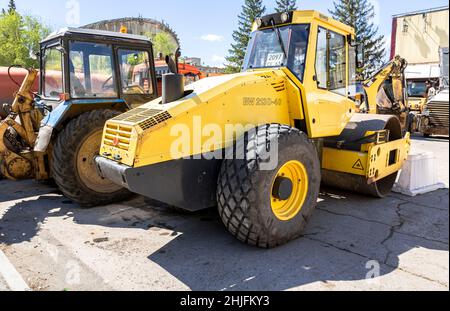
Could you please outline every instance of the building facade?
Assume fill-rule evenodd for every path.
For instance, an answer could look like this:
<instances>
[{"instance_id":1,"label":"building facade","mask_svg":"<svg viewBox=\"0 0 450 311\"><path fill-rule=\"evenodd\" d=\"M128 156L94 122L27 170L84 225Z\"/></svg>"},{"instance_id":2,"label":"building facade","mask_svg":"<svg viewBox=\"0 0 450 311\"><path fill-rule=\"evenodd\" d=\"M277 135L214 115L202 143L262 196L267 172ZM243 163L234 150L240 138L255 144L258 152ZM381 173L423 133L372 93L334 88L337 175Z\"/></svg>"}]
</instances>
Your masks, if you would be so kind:
<instances>
[{"instance_id":1,"label":"building facade","mask_svg":"<svg viewBox=\"0 0 450 311\"><path fill-rule=\"evenodd\" d=\"M427 96L428 83L430 83L436 88L441 86L443 79L442 75L445 71L443 59L445 49L448 56L449 36L449 6L393 16L392 38L391 45L391 58L398 54L407 60L408 66L405 71L405 75L407 80L407 90L410 101L417 100L415 104L417 109Z\"/></svg>"},{"instance_id":2,"label":"building facade","mask_svg":"<svg viewBox=\"0 0 450 311\"><path fill-rule=\"evenodd\" d=\"M407 13L399 15L393 16L392 38L391 47L391 59L396 55L400 55L404 58L411 64L438 64L440 61L440 48L448 48L449 44L449 6L438 8L416 12Z\"/></svg>"},{"instance_id":3,"label":"building facade","mask_svg":"<svg viewBox=\"0 0 450 311\"><path fill-rule=\"evenodd\" d=\"M190 64L194 66L202 66L202 62L201 58L195 57L187 57L183 59L186 64Z\"/></svg>"},{"instance_id":4,"label":"building facade","mask_svg":"<svg viewBox=\"0 0 450 311\"><path fill-rule=\"evenodd\" d=\"M185 57L181 62L197 67L201 72L203 78L208 77L210 77L224 74L224 68L207 66L204 65L201 58L197 57Z\"/></svg>"}]
</instances>

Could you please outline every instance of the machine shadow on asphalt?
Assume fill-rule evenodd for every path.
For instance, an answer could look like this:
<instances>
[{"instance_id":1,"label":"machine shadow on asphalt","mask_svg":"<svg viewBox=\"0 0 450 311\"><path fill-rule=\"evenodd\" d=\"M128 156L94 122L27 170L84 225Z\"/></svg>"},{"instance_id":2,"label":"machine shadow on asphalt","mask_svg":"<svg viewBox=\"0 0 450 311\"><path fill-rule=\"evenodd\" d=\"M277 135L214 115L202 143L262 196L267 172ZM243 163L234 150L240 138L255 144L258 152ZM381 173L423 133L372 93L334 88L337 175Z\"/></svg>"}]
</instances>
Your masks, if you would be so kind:
<instances>
[{"instance_id":1,"label":"machine shadow on asphalt","mask_svg":"<svg viewBox=\"0 0 450 311\"><path fill-rule=\"evenodd\" d=\"M109 206L85 210L58 195L47 194L17 203L6 210L0 220L0 245L11 246L30 241L40 234L41 228L51 217L72 218L76 225L92 225L103 227L143 230L142 234L152 234L161 229L174 231L167 238L167 243L161 249L151 250L147 258L158 265L193 290L264 290L268 288L275 290L284 290L303 285L319 282L324 286L335 287L327 281L357 281L366 279L368 262L374 260L380 262L380 276L388 275L399 267L399 256L413 249L420 248L448 251L448 210L438 210L432 206L423 205L419 210L403 197L392 195L385 199L367 201L366 197L339 191L322 189L318 206L303 237L287 245L271 250L263 250L243 245L225 231L215 208L194 214L182 214L159 208L150 207L139 197L123 204L117 214L126 211L126 216L116 217L112 220L104 216L112 211ZM420 228L425 233L430 231L430 226L435 226L436 218L441 218L440 226L426 239L412 233L410 226ZM448 190L440 190L434 195L448 198Z\"/></svg>"}]
</instances>

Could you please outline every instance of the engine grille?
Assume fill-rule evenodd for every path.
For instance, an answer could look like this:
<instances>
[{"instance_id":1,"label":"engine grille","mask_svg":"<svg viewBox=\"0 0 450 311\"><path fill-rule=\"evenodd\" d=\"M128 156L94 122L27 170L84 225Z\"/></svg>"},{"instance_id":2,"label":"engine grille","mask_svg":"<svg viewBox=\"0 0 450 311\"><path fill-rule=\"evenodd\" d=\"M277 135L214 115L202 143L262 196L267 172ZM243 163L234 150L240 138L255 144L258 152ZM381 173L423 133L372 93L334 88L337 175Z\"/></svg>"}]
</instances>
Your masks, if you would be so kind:
<instances>
[{"instance_id":1,"label":"engine grille","mask_svg":"<svg viewBox=\"0 0 450 311\"><path fill-rule=\"evenodd\" d=\"M132 134L132 127L119 125L115 124L107 123L106 126L104 139L103 141L105 145L121 149L121 150L128 151L130 147L131 140Z\"/></svg>"},{"instance_id":2,"label":"engine grille","mask_svg":"<svg viewBox=\"0 0 450 311\"><path fill-rule=\"evenodd\" d=\"M449 103L447 102L441 102L435 101L437 102L430 101L432 102L428 103L427 107L430 113L429 117L430 119L430 123L435 126L440 127L449 127Z\"/></svg>"},{"instance_id":3,"label":"engine grille","mask_svg":"<svg viewBox=\"0 0 450 311\"><path fill-rule=\"evenodd\" d=\"M139 125L143 131L150 129L157 125L166 121L172 118L170 114L166 111L165 111L148 118L145 120L139 123Z\"/></svg>"}]
</instances>

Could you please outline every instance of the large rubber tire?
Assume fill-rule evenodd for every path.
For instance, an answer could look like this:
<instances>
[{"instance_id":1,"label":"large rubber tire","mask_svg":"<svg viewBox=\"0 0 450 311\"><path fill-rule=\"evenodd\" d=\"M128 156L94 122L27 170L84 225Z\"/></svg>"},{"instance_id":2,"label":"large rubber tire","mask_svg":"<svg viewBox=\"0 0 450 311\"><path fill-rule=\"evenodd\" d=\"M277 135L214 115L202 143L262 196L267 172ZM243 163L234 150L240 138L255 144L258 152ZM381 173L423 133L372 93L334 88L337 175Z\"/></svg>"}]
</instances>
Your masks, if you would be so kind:
<instances>
[{"instance_id":1,"label":"large rubber tire","mask_svg":"<svg viewBox=\"0 0 450 311\"><path fill-rule=\"evenodd\" d=\"M70 121L64 129L58 136L54 146L52 162L52 176L59 188L65 196L79 204L80 206L85 208L105 205L126 200L133 195L127 190L115 185L111 182L105 180L98 175L93 161L95 154L87 153L90 154L89 158L84 158L80 161L81 154L89 140L98 137L93 143L95 150L99 150L102 136L98 136L99 130L101 134L106 121L120 114L116 111L103 109L87 112ZM94 183L98 181L98 186Z\"/></svg>"},{"instance_id":2,"label":"large rubber tire","mask_svg":"<svg viewBox=\"0 0 450 311\"><path fill-rule=\"evenodd\" d=\"M244 159L229 159L223 161L218 181L217 197L219 213L225 225L232 235L244 243L262 248L273 248L287 243L301 236L308 221L316 206L320 188L321 178L320 164L315 146L311 143L306 135L298 130L284 125L273 124L259 127L254 133L248 133L236 142L236 146L245 146L245 152ZM309 182L307 193L303 206L295 217L286 221L280 220L275 214L272 208L272 192L273 182L280 168L290 161L300 161L306 169ZM268 162L261 160L260 155L270 149L278 139L278 161L274 170L262 170L261 165Z\"/></svg>"}]
</instances>

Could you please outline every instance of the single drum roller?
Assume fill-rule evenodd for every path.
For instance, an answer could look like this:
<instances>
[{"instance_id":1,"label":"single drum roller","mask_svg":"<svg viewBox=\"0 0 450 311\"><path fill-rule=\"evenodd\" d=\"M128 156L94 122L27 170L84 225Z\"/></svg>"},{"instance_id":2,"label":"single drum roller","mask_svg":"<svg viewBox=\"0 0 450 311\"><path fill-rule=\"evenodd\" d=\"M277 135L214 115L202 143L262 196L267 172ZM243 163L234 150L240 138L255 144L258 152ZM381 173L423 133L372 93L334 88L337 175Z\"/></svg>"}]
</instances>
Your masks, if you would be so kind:
<instances>
[{"instance_id":1,"label":"single drum roller","mask_svg":"<svg viewBox=\"0 0 450 311\"><path fill-rule=\"evenodd\" d=\"M328 184L379 197L386 196L393 186L398 172L407 158L410 148L409 133L403 139L399 119L388 115L357 114L356 102L349 97L337 95L350 86L347 78L356 72L347 55L357 45L355 30L316 11L290 11L263 16L255 22L241 73L203 79L187 86L184 93L179 83L173 83L180 92L173 98L157 99L107 122L99 156L95 158L97 169L102 177L143 196L176 208L194 212L216 206L221 220L229 232L242 242L263 248L273 248L302 236L308 221L316 208L322 179ZM355 61L363 69L363 51L357 47L359 58ZM163 93L171 95L171 83L165 83ZM342 70L333 70L330 62L342 64ZM342 43L337 51L333 44L325 44L331 40Z\"/></svg>"}]
</instances>

